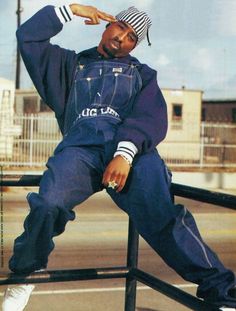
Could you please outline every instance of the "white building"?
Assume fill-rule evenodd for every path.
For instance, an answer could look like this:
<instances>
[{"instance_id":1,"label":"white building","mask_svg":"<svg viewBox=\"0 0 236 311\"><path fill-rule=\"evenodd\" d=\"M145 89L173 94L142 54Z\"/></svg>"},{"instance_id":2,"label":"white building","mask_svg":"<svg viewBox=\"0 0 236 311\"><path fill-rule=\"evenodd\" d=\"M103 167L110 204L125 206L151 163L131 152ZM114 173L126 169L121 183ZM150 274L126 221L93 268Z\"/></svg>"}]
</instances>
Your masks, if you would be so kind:
<instances>
[{"instance_id":1,"label":"white building","mask_svg":"<svg viewBox=\"0 0 236 311\"><path fill-rule=\"evenodd\" d=\"M13 148L13 140L14 136L18 136L21 132L21 127L14 125L14 104L15 90L15 86L14 82L0 77L0 159L8 158L12 158Z\"/></svg>"},{"instance_id":2,"label":"white building","mask_svg":"<svg viewBox=\"0 0 236 311\"><path fill-rule=\"evenodd\" d=\"M162 89L163 95L167 103L168 113L168 132L164 142L159 145L158 149L161 155L166 159L175 159L181 161L199 162L200 157L200 153L201 125L202 90L194 90L180 89L176 90L172 89Z\"/></svg>"}]
</instances>

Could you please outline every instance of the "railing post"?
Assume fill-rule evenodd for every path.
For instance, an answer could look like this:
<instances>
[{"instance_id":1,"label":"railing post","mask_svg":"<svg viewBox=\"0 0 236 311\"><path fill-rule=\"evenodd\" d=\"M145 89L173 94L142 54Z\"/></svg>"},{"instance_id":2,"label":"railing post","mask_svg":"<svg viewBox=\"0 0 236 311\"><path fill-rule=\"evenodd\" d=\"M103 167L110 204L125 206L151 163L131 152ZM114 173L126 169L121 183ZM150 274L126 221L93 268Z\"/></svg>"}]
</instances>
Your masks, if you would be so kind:
<instances>
[{"instance_id":1,"label":"railing post","mask_svg":"<svg viewBox=\"0 0 236 311\"><path fill-rule=\"evenodd\" d=\"M202 168L204 163L204 147L205 149L204 142L205 128L205 124L203 121L200 126L201 126L200 129L200 134L201 132L200 137L200 168Z\"/></svg>"},{"instance_id":2,"label":"railing post","mask_svg":"<svg viewBox=\"0 0 236 311\"><path fill-rule=\"evenodd\" d=\"M127 267L130 269L137 268L138 260L139 235L131 219L129 218L128 238L127 259ZM137 281L133 277L129 275L126 279L125 301L125 307L124 311L135 311L136 303L136 293Z\"/></svg>"},{"instance_id":3,"label":"railing post","mask_svg":"<svg viewBox=\"0 0 236 311\"><path fill-rule=\"evenodd\" d=\"M30 164L29 164L31 168L33 166L33 162L32 164L33 160L33 136L34 132L33 134L34 126L34 116L35 115L31 114L30 119L30 149L29 160Z\"/></svg>"}]
</instances>

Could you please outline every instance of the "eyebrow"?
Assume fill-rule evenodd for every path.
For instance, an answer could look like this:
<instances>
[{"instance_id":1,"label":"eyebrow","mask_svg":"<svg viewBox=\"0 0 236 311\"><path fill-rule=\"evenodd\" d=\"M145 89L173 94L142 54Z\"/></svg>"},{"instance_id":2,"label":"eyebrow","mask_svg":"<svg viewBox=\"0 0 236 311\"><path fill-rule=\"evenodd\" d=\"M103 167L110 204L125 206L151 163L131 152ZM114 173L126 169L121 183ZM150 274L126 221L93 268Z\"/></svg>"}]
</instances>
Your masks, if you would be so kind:
<instances>
[{"instance_id":1,"label":"eyebrow","mask_svg":"<svg viewBox=\"0 0 236 311\"><path fill-rule=\"evenodd\" d=\"M131 30L131 27L127 25L128 24L123 21L117 21L120 23L126 27L126 28L130 28ZM132 28L132 33L135 37L137 41L138 39L138 37L134 30Z\"/></svg>"}]
</instances>

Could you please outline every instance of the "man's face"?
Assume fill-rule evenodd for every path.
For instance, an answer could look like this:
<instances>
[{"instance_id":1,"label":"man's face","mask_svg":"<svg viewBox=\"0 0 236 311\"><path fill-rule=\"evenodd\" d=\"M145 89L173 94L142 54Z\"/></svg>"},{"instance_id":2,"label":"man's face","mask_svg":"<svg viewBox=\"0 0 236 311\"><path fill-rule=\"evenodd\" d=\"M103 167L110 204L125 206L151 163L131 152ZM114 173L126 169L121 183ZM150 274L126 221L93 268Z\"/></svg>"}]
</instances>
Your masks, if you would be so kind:
<instances>
[{"instance_id":1,"label":"man's face","mask_svg":"<svg viewBox=\"0 0 236 311\"><path fill-rule=\"evenodd\" d=\"M122 57L127 55L133 50L136 45L138 39L136 34L131 26L130 26L126 23L119 21L112 23L107 27L102 36L102 38L99 44L98 48L98 52L105 56L106 57L110 58L111 57Z\"/></svg>"}]
</instances>

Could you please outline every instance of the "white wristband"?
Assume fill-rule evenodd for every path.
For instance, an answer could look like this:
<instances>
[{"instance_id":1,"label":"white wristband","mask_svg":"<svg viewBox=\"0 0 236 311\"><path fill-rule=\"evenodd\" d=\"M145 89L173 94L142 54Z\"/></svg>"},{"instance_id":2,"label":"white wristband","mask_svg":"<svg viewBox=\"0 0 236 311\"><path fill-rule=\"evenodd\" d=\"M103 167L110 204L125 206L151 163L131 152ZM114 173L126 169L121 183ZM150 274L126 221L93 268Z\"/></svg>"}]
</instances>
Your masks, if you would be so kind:
<instances>
[{"instance_id":1,"label":"white wristband","mask_svg":"<svg viewBox=\"0 0 236 311\"><path fill-rule=\"evenodd\" d=\"M135 156L138 151L137 147L131 142L127 141L122 141L118 143L118 146L116 151L114 155L114 157L118 155L120 155L125 158L130 165L132 164L134 156Z\"/></svg>"}]
</instances>

